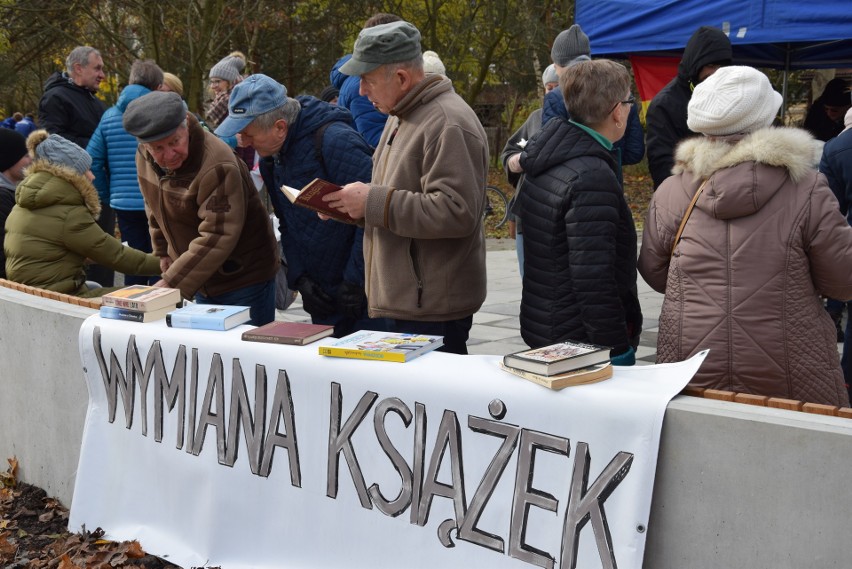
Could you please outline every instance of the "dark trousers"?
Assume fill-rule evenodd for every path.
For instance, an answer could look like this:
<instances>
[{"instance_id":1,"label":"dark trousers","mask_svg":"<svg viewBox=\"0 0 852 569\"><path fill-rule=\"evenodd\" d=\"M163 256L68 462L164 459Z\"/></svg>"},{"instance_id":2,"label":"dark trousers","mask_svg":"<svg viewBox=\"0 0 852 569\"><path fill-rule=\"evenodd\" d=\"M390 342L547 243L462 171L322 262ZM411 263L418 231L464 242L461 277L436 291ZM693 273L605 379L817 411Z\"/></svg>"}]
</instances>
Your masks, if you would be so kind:
<instances>
[{"instance_id":1,"label":"dark trousers","mask_svg":"<svg viewBox=\"0 0 852 569\"><path fill-rule=\"evenodd\" d=\"M469 337L469 333L472 326L472 315L467 317L455 320L433 322L406 320L389 319L389 331L443 336L443 346L436 351L465 355L468 354L466 343Z\"/></svg>"},{"instance_id":2,"label":"dark trousers","mask_svg":"<svg viewBox=\"0 0 852 569\"><path fill-rule=\"evenodd\" d=\"M87 266L86 270L87 280L97 282L103 287L112 287L114 284L114 270L104 266L96 264L92 264ZM102 203L102 210L97 222L104 231L111 236L115 236L115 217L114 212L107 203Z\"/></svg>"},{"instance_id":3,"label":"dark trousers","mask_svg":"<svg viewBox=\"0 0 852 569\"><path fill-rule=\"evenodd\" d=\"M122 240L126 242L132 248L148 253L152 253L152 247L147 216L144 210L140 211L124 210L114 210ZM160 277L152 277L136 275L125 275L124 286L133 285L145 285L152 284L158 281Z\"/></svg>"},{"instance_id":4,"label":"dark trousers","mask_svg":"<svg viewBox=\"0 0 852 569\"><path fill-rule=\"evenodd\" d=\"M839 301L833 301L840 304L841 308L845 304L847 308L847 320L845 328L844 339L841 360L841 366L851 401L852 399L852 301L844 303Z\"/></svg>"},{"instance_id":5,"label":"dark trousers","mask_svg":"<svg viewBox=\"0 0 852 569\"><path fill-rule=\"evenodd\" d=\"M215 296L205 296L200 293L196 293L195 300L197 304L215 304L235 306L250 306L251 325L260 326L273 321L275 317L275 279L271 280L257 284L248 286Z\"/></svg>"}]
</instances>

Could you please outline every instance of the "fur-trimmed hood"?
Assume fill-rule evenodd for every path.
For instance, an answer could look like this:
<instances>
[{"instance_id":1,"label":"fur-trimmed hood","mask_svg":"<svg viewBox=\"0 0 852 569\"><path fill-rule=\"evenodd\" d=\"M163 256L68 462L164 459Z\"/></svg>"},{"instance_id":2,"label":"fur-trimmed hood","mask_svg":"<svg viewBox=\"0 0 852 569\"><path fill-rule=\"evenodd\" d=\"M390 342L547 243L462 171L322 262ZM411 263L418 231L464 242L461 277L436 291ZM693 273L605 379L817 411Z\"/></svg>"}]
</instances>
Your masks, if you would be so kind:
<instances>
[{"instance_id":1,"label":"fur-trimmed hood","mask_svg":"<svg viewBox=\"0 0 852 569\"><path fill-rule=\"evenodd\" d=\"M26 177L17 188L16 197L16 204L23 208L33 210L55 205L83 205L89 210L93 217L97 219L101 211L101 206L96 189L86 177L69 168L57 165L44 160L34 160L28 169Z\"/></svg>"},{"instance_id":2,"label":"fur-trimmed hood","mask_svg":"<svg viewBox=\"0 0 852 569\"><path fill-rule=\"evenodd\" d=\"M717 171L747 162L753 162L787 169L791 178L795 182L799 181L818 164L821 148L818 142L805 130L794 128L768 128L756 130L734 143L720 138L696 137L685 140L677 148L673 170L673 174L679 174L686 170L701 179L708 179Z\"/></svg>"},{"instance_id":3,"label":"fur-trimmed hood","mask_svg":"<svg viewBox=\"0 0 852 569\"><path fill-rule=\"evenodd\" d=\"M718 219L732 219L752 215L770 201L781 188L790 183L798 185L808 178L816 176L815 166L817 162L820 145L810 134L803 130L791 128L765 128L746 135L737 141L702 137L689 139L678 146L673 174L683 174L685 183L698 185L704 180L709 180L702 195L696 203L697 208Z\"/></svg>"}]
</instances>

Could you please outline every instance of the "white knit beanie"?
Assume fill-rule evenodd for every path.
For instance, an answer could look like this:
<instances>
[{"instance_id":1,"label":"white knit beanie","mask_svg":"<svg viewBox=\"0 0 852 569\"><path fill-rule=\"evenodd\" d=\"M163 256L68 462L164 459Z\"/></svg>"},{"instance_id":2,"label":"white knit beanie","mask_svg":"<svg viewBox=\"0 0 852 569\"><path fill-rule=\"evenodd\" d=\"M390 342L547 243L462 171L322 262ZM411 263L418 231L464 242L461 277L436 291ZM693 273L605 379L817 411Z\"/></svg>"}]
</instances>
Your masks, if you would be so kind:
<instances>
[{"instance_id":1,"label":"white knit beanie","mask_svg":"<svg viewBox=\"0 0 852 569\"><path fill-rule=\"evenodd\" d=\"M727 66L719 69L709 77L696 86L689 103L687 125L694 132L712 136L723 136L751 132L771 125L782 103L782 96L773 89L767 76L754 68L743 66Z\"/></svg>"},{"instance_id":2,"label":"white knit beanie","mask_svg":"<svg viewBox=\"0 0 852 569\"><path fill-rule=\"evenodd\" d=\"M444 65L437 53L430 50L428 50L422 53L424 65L424 72L429 73L434 73L446 75L446 70Z\"/></svg>"},{"instance_id":3,"label":"white knit beanie","mask_svg":"<svg viewBox=\"0 0 852 569\"><path fill-rule=\"evenodd\" d=\"M545 88L548 83L559 83L559 78L554 64L550 64L544 71L542 75L542 83Z\"/></svg>"}]
</instances>

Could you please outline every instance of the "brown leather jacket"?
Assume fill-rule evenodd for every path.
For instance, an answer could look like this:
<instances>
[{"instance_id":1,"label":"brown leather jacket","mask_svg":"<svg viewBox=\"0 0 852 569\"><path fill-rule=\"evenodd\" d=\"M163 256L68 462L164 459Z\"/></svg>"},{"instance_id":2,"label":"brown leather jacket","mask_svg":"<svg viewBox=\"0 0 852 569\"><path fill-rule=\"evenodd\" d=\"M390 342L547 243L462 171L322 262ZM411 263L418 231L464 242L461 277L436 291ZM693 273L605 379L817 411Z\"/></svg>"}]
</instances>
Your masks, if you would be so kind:
<instances>
[{"instance_id":1,"label":"brown leather jacket","mask_svg":"<svg viewBox=\"0 0 852 569\"><path fill-rule=\"evenodd\" d=\"M811 135L797 129L761 129L737 141L701 138L687 140L678 147L674 174L655 193L646 220L639 261L639 272L655 290L666 293L660 317L657 362L681 361L706 348L711 350L691 384L704 387L838 405L850 404L840 368L834 327L822 305L820 294L843 300L852 298L852 229L841 214L824 177L813 170L816 147ZM704 179L709 180L670 259L672 242L691 199Z\"/></svg>"}]
</instances>

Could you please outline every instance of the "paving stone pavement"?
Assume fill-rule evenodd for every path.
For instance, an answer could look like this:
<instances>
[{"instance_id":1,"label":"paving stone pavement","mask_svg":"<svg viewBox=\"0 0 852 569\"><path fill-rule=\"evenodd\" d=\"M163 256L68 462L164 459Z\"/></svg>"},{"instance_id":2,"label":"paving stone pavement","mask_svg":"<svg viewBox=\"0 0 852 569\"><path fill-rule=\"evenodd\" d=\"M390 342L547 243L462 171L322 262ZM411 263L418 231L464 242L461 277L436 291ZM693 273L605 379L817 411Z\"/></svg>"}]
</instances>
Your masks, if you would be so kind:
<instances>
[{"instance_id":1,"label":"paving stone pavement","mask_svg":"<svg viewBox=\"0 0 852 569\"><path fill-rule=\"evenodd\" d=\"M489 239L487 246L487 268L488 288L486 300L480 310L475 314L468 344L469 354L503 355L527 348L519 333L519 309L521 298L521 280L513 240L505 239ZM663 295L652 290L640 277L638 284L639 295L644 317L643 331L637 353L637 364L653 364L655 359L658 321ZM309 315L302 309L301 300L297 299L286 311L278 311L276 319L301 322L310 321Z\"/></svg>"}]
</instances>

